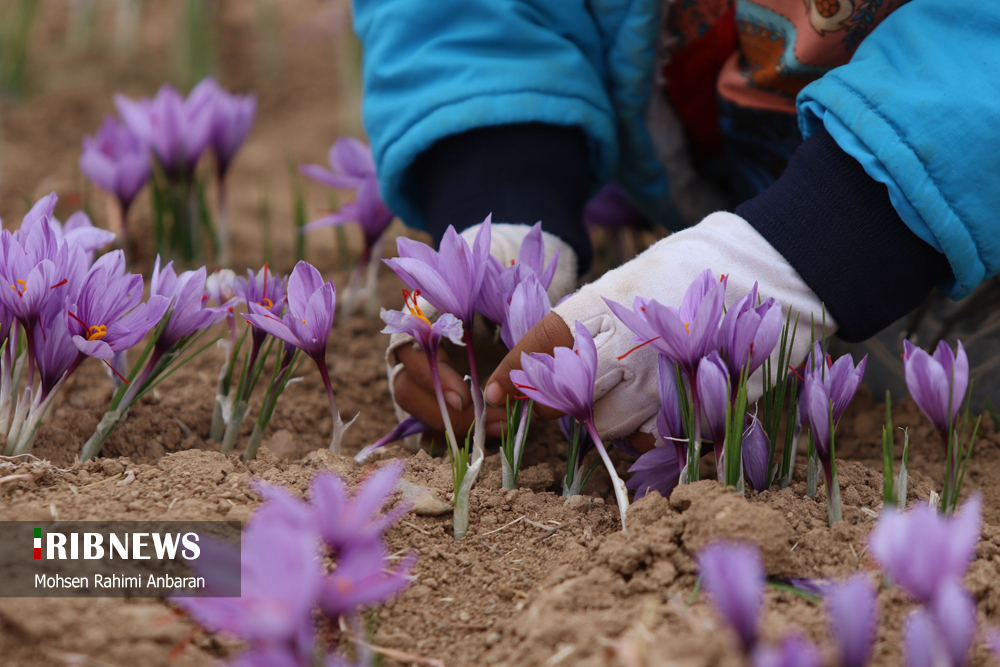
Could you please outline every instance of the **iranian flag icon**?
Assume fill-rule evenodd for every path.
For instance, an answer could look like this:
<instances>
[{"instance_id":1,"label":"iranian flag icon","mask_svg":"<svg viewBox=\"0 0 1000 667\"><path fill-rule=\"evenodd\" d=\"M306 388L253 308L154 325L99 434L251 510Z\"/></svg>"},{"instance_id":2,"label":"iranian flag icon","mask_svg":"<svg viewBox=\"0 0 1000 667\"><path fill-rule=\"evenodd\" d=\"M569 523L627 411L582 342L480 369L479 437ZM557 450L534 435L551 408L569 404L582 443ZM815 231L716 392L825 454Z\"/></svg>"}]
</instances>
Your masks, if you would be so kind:
<instances>
[{"instance_id":1,"label":"iranian flag icon","mask_svg":"<svg viewBox=\"0 0 1000 667\"><path fill-rule=\"evenodd\" d=\"M41 529L36 527L34 530L34 559L41 559L42 548Z\"/></svg>"}]
</instances>

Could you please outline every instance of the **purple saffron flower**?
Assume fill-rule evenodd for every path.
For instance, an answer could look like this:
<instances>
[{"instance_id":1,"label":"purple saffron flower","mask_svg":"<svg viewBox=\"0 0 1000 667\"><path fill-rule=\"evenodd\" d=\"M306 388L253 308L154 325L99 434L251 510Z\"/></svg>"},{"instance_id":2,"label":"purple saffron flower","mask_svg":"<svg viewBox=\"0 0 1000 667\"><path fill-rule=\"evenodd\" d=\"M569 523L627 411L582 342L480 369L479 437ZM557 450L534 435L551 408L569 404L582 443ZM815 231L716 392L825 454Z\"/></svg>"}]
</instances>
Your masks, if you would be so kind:
<instances>
[{"instance_id":1,"label":"purple saffron flower","mask_svg":"<svg viewBox=\"0 0 1000 667\"><path fill-rule=\"evenodd\" d=\"M769 443L765 432L760 422L755 416L747 414L744 423L744 431L742 443L742 461L745 478L756 491L766 490L768 474L767 466L769 451Z\"/></svg>"},{"instance_id":2,"label":"purple saffron flower","mask_svg":"<svg viewBox=\"0 0 1000 667\"><path fill-rule=\"evenodd\" d=\"M276 316L271 308L248 300L248 306L251 313L243 316L254 326L302 350L324 368L329 336L333 326L336 300L336 290L332 280L324 282L318 270L301 260L294 268L287 286L288 310L282 318Z\"/></svg>"},{"instance_id":3,"label":"purple saffron flower","mask_svg":"<svg viewBox=\"0 0 1000 667\"><path fill-rule=\"evenodd\" d=\"M302 232L309 232L322 227L339 225L354 222L360 226L364 235L367 249L371 249L389 226L395 216L387 207L381 197L374 163L370 148L359 140L345 137L338 139L330 149L328 157L331 169L313 164L299 166L301 173L329 187L355 190L354 200L342 206L340 210L313 221L304 227Z\"/></svg>"},{"instance_id":4,"label":"purple saffron flower","mask_svg":"<svg viewBox=\"0 0 1000 667\"><path fill-rule=\"evenodd\" d=\"M752 663L753 667L822 667L823 662L821 654L812 643L797 634L794 634L785 638L778 647L759 647L753 652Z\"/></svg>"},{"instance_id":5,"label":"purple saffron flower","mask_svg":"<svg viewBox=\"0 0 1000 667\"><path fill-rule=\"evenodd\" d=\"M550 302L547 294L541 283L533 273L529 273L513 292L506 318L502 321L501 338L507 347L512 349L534 325L550 312Z\"/></svg>"},{"instance_id":6,"label":"purple saffron flower","mask_svg":"<svg viewBox=\"0 0 1000 667\"><path fill-rule=\"evenodd\" d=\"M704 417L702 421L702 433L714 442L717 463L721 462L726 430L726 417L730 394L728 381L729 375L725 364L719 354L714 350L699 362L695 384L698 401Z\"/></svg>"},{"instance_id":7,"label":"purple saffron flower","mask_svg":"<svg viewBox=\"0 0 1000 667\"><path fill-rule=\"evenodd\" d=\"M583 424L593 423L594 384L596 379L597 353L593 338L582 323L576 322L574 348L556 347L553 351L553 356L541 353L522 353L522 370L511 370L511 381L529 398L536 402L567 414Z\"/></svg>"},{"instance_id":8,"label":"purple saffron flower","mask_svg":"<svg viewBox=\"0 0 1000 667\"><path fill-rule=\"evenodd\" d=\"M892 580L900 585L919 602L929 604L948 581L961 581L975 553L981 530L981 497L974 495L967 500L962 509L950 517L940 515L936 509L922 504L904 513L892 511L884 512L868 541L872 553Z\"/></svg>"},{"instance_id":9,"label":"purple saffron flower","mask_svg":"<svg viewBox=\"0 0 1000 667\"><path fill-rule=\"evenodd\" d=\"M45 400L60 384L63 379L73 373L84 358L77 350L72 337L68 329L65 316L57 309L51 309L40 316L39 325L33 330L35 355L35 359L39 372L41 391L37 399L40 402Z\"/></svg>"},{"instance_id":10,"label":"purple saffron flower","mask_svg":"<svg viewBox=\"0 0 1000 667\"><path fill-rule=\"evenodd\" d=\"M781 334L782 326L781 306L771 297L757 306L757 282L750 292L741 298L729 308L723 318L719 334L719 343L721 355L726 362L733 380L732 384L734 392L742 372L746 369L748 378L760 367L773 351Z\"/></svg>"},{"instance_id":11,"label":"purple saffron flower","mask_svg":"<svg viewBox=\"0 0 1000 667\"><path fill-rule=\"evenodd\" d=\"M757 639L757 627L762 601L765 573L759 550L755 547L736 543L719 541L713 543L701 550L698 558L702 581L715 606L737 634L745 651L749 653L755 646Z\"/></svg>"},{"instance_id":12,"label":"purple saffron flower","mask_svg":"<svg viewBox=\"0 0 1000 667\"><path fill-rule=\"evenodd\" d=\"M248 268L246 278L240 277L236 278L234 288L237 298L247 304L256 304L276 318L280 318L282 309L286 299L286 287L284 279L269 270L268 262L256 274ZM254 327L251 333L253 345L259 348L267 334L263 329Z\"/></svg>"},{"instance_id":13,"label":"purple saffron flower","mask_svg":"<svg viewBox=\"0 0 1000 667\"><path fill-rule=\"evenodd\" d=\"M384 601L398 593L409 585L409 571L414 561L412 557L404 559L394 571L387 571L387 553L381 541L371 541L353 545L338 556L336 569L325 579L321 588L319 604L324 613L332 618L357 611L361 607Z\"/></svg>"},{"instance_id":14,"label":"purple saffron flower","mask_svg":"<svg viewBox=\"0 0 1000 667\"><path fill-rule=\"evenodd\" d=\"M251 518L243 534L242 559L237 548L215 549L211 559L204 556L195 562L195 569L241 569L242 596L238 598L175 598L197 622L212 631L226 631L258 648L281 646L303 659L311 656L315 644L312 612L319 600L324 575L316 547L318 536L315 531L305 530L303 521L288 521L287 508L272 509L273 501L268 500ZM296 500L301 517L308 517L308 510L302 502Z\"/></svg>"},{"instance_id":15,"label":"purple saffron flower","mask_svg":"<svg viewBox=\"0 0 1000 667\"><path fill-rule=\"evenodd\" d=\"M121 94L115 94L115 104L124 124L145 144L149 146L169 176L173 178L189 178L193 173L199 159L208 145L213 124L214 110L211 97L206 94L192 95L186 99L172 86L165 84L158 91L154 98L135 101Z\"/></svg>"},{"instance_id":16,"label":"purple saffron flower","mask_svg":"<svg viewBox=\"0 0 1000 667\"><path fill-rule=\"evenodd\" d=\"M949 656L952 667L960 667L964 666L976 633L976 605L971 596L957 580L949 580L939 590L931 608L931 613L936 622L945 648Z\"/></svg>"},{"instance_id":17,"label":"purple saffron flower","mask_svg":"<svg viewBox=\"0 0 1000 667\"><path fill-rule=\"evenodd\" d=\"M343 423L339 413L333 388L326 362L326 355L329 337L333 327L336 304L336 291L332 280L324 283L318 269L301 260L294 268L288 283L286 300L288 307L283 317L279 319L263 306L252 302L248 304L251 313L243 315L250 324L301 350L315 361L328 396L333 425L330 449L339 454L343 435L353 422Z\"/></svg>"},{"instance_id":18,"label":"purple saffron flower","mask_svg":"<svg viewBox=\"0 0 1000 667\"><path fill-rule=\"evenodd\" d=\"M631 310L615 302L604 299L614 314L637 335L632 339L641 346L648 344L678 363L690 378L694 378L700 360L717 347L720 321L723 311L726 283L726 276L717 282L710 270L705 270L692 283L685 293L680 308L673 308L643 297L635 297Z\"/></svg>"},{"instance_id":19,"label":"purple saffron flower","mask_svg":"<svg viewBox=\"0 0 1000 667\"><path fill-rule=\"evenodd\" d=\"M314 477L309 492L315 523L324 541L335 551L339 553L356 545L380 540L386 529L406 511L406 506L385 514L380 512L391 497L403 472L403 464L396 460L382 467L359 485L353 494L349 496L342 479L332 472L321 472Z\"/></svg>"},{"instance_id":20,"label":"purple saffron flower","mask_svg":"<svg viewBox=\"0 0 1000 667\"><path fill-rule=\"evenodd\" d=\"M954 426L965 396L969 381L969 359L960 340L957 344L957 352L953 353L949 346L943 341L939 342L933 356L914 346L908 341L904 341L904 367L907 389L920 410L928 417L946 442L950 427Z\"/></svg>"},{"instance_id":21,"label":"purple saffron flower","mask_svg":"<svg viewBox=\"0 0 1000 667\"><path fill-rule=\"evenodd\" d=\"M831 624L832 633L839 650L841 667L863 667L867 664L875 638L877 627L876 591L867 575L859 574L852 577L842 584L833 586L827 594L827 609Z\"/></svg>"},{"instance_id":22,"label":"purple saffron flower","mask_svg":"<svg viewBox=\"0 0 1000 667\"><path fill-rule=\"evenodd\" d=\"M206 282L206 291L211 299L219 306L225 305L232 300L241 298L238 290L238 286L241 279L237 277L234 271L230 269L218 269L208 275ZM251 271L248 270L249 275L253 275Z\"/></svg>"},{"instance_id":23,"label":"purple saffron flower","mask_svg":"<svg viewBox=\"0 0 1000 667\"><path fill-rule=\"evenodd\" d=\"M538 280L545 291L549 288L559 261L559 253L558 248L547 266L544 262L545 248L541 222L534 225L524 238L519 249L517 260L513 261L511 266L505 267L494 257L490 257L481 291L475 307L479 312L492 321L499 324L503 323L510 308L510 302L514 291L519 284L533 274Z\"/></svg>"},{"instance_id":24,"label":"purple saffron flower","mask_svg":"<svg viewBox=\"0 0 1000 667\"><path fill-rule=\"evenodd\" d=\"M198 83L190 94L189 98L194 106L206 105L211 107L211 123L209 142L216 157L219 178L224 179L232 160L246 139L254 120L257 103L256 96L252 94L244 95L233 94L220 87L213 78L209 77Z\"/></svg>"},{"instance_id":25,"label":"purple saffron flower","mask_svg":"<svg viewBox=\"0 0 1000 667\"><path fill-rule=\"evenodd\" d=\"M802 412L812 431L818 456L823 466L829 494L832 487L833 462L831 458L831 415L834 428L860 386L867 363L867 354L855 368L851 355L844 355L831 365L824 357L821 346L818 341L805 365L805 385L800 401Z\"/></svg>"},{"instance_id":26,"label":"purple saffron flower","mask_svg":"<svg viewBox=\"0 0 1000 667\"><path fill-rule=\"evenodd\" d=\"M95 251L114 241L115 237L114 233L94 226L88 215L83 211L75 211L60 227L58 219L51 218L51 224L57 237L65 240L68 245L76 245L83 249L86 254L89 264L93 264L93 255Z\"/></svg>"},{"instance_id":27,"label":"purple saffron flower","mask_svg":"<svg viewBox=\"0 0 1000 667\"><path fill-rule=\"evenodd\" d=\"M125 272L125 260L121 250L116 250L100 257L85 277L78 296L67 312L69 331L76 350L85 355L104 360L111 359L116 352L123 352L136 344L159 322L169 305L168 297L153 294L147 303L141 303L143 294L143 276Z\"/></svg>"},{"instance_id":28,"label":"purple saffron flower","mask_svg":"<svg viewBox=\"0 0 1000 667\"><path fill-rule=\"evenodd\" d=\"M648 222L632 205L616 182L611 181L600 190L585 206L583 216L586 225L610 228L633 227L648 227Z\"/></svg>"},{"instance_id":29,"label":"purple saffron flower","mask_svg":"<svg viewBox=\"0 0 1000 667\"><path fill-rule=\"evenodd\" d=\"M677 461L686 461L688 438L682 412L681 398L677 383L677 378L674 362L664 355L657 355L658 363L658 387L660 402L660 409L657 416L657 428L660 438L675 450Z\"/></svg>"},{"instance_id":30,"label":"purple saffron flower","mask_svg":"<svg viewBox=\"0 0 1000 667\"><path fill-rule=\"evenodd\" d=\"M382 309L380 315L386 326L381 332L390 334L397 333L412 335L420 347L426 354L435 354L442 339L446 338L456 345L464 345L462 322L449 313L442 314L432 325L417 304L417 293L411 296L406 291L405 298L407 307L410 312L406 313L399 311Z\"/></svg>"},{"instance_id":31,"label":"purple saffron flower","mask_svg":"<svg viewBox=\"0 0 1000 667\"><path fill-rule=\"evenodd\" d=\"M634 500L638 500L646 495L650 491L656 490L665 498L669 497L673 489L679 481L681 466L676 450L671 444L656 447L640 456L628 470L634 475L625 483L627 488L635 491Z\"/></svg>"},{"instance_id":32,"label":"purple saffron flower","mask_svg":"<svg viewBox=\"0 0 1000 667\"><path fill-rule=\"evenodd\" d=\"M597 350L592 336L582 323L577 322L575 328L575 341L573 349L556 346L552 356L540 353L522 353L521 360L522 370L511 371L510 379L528 398L569 415L584 425L594 442L609 474L618 504L623 528L628 502L626 487L619 477L596 430L593 411L594 389L597 367Z\"/></svg>"},{"instance_id":33,"label":"purple saffron flower","mask_svg":"<svg viewBox=\"0 0 1000 667\"><path fill-rule=\"evenodd\" d=\"M399 257L383 260L411 289L416 290L433 306L442 313L451 313L463 322L467 335L471 333L471 325L475 312L475 308L490 259L490 217L488 216L477 234L472 249L451 225L442 239L439 252L420 242L400 237L397 241Z\"/></svg>"},{"instance_id":34,"label":"purple saffron flower","mask_svg":"<svg viewBox=\"0 0 1000 667\"><path fill-rule=\"evenodd\" d=\"M940 667L944 665L950 665L947 649L939 630L930 612L925 609L920 609L911 614L906 621L903 630L903 638L905 649L906 664L910 667Z\"/></svg>"},{"instance_id":35,"label":"purple saffron flower","mask_svg":"<svg viewBox=\"0 0 1000 667\"><path fill-rule=\"evenodd\" d=\"M161 271L159 254L155 261L150 287L151 295L160 295L169 301L168 321L156 343L157 348L164 350L173 349L193 334L209 327L225 318L228 307L206 307L208 296L205 288L207 271L204 266L194 271L186 271L179 275L174 272L172 260Z\"/></svg>"},{"instance_id":36,"label":"purple saffron flower","mask_svg":"<svg viewBox=\"0 0 1000 667\"><path fill-rule=\"evenodd\" d=\"M85 136L83 140L83 150L79 163L80 169L91 181L117 198L124 218L127 213L133 200L151 176L151 166L148 147L126 126L117 122L114 117L108 115L94 137Z\"/></svg>"},{"instance_id":37,"label":"purple saffron flower","mask_svg":"<svg viewBox=\"0 0 1000 667\"><path fill-rule=\"evenodd\" d=\"M365 461L375 450L392 443L430 430L430 427L414 417L408 417L399 423L387 434L375 442L363 448L355 457L356 462L361 463Z\"/></svg>"}]
</instances>

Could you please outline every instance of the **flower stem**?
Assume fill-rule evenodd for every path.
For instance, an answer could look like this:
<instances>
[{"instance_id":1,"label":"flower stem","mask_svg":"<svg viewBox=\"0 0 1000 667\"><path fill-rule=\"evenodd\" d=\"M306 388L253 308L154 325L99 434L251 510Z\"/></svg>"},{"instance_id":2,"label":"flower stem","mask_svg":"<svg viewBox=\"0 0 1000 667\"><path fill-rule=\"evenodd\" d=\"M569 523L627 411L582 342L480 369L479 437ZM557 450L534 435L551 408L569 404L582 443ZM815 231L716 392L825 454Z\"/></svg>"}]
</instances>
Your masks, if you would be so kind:
<instances>
[{"instance_id":1,"label":"flower stem","mask_svg":"<svg viewBox=\"0 0 1000 667\"><path fill-rule=\"evenodd\" d=\"M444 398L437 361L437 348L433 348L427 353L435 394L445 427L448 444L453 457L458 457L458 447L456 438L451 421L449 412Z\"/></svg>"},{"instance_id":2,"label":"flower stem","mask_svg":"<svg viewBox=\"0 0 1000 667\"><path fill-rule=\"evenodd\" d=\"M692 376L691 383L691 401L694 430L694 434L692 440L692 445L687 454L687 482L694 482L700 480L701 440L701 413L700 404L698 398L694 376Z\"/></svg>"},{"instance_id":3,"label":"flower stem","mask_svg":"<svg viewBox=\"0 0 1000 667\"><path fill-rule=\"evenodd\" d=\"M222 267L228 267L230 263L230 244L228 220L228 212L226 179L224 174L220 173L217 182L217 206L218 210L217 231L219 243L219 253L217 259L217 263Z\"/></svg>"},{"instance_id":4,"label":"flower stem","mask_svg":"<svg viewBox=\"0 0 1000 667\"><path fill-rule=\"evenodd\" d=\"M328 396L333 423L331 440L329 448L334 454L341 454L341 445L343 436L351 425L356 417L346 424L342 420L338 410L335 396L327 367L324 359L321 360L317 359L316 362L318 367Z\"/></svg>"},{"instance_id":5,"label":"flower stem","mask_svg":"<svg viewBox=\"0 0 1000 667\"><path fill-rule=\"evenodd\" d=\"M584 422L584 426L593 440L598 452L606 467L610 476L618 505L623 531L626 526L625 520L627 511L629 504L627 490L624 483L618 475L612 462L602 442L594 424L592 419Z\"/></svg>"}]
</instances>

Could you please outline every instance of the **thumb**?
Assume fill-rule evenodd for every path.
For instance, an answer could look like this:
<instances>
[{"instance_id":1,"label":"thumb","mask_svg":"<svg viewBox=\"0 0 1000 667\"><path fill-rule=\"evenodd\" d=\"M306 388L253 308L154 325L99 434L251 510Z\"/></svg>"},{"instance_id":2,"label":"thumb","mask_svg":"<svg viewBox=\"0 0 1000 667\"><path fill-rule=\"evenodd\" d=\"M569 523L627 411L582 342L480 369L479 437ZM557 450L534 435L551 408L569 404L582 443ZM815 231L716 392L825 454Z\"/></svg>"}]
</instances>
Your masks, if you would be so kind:
<instances>
[{"instance_id":1,"label":"thumb","mask_svg":"<svg viewBox=\"0 0 1000 667\"><path fill-rule=\"evenodd\" d=\"M510 371L521 369L521 356L523 352L534 352L552 354L555 347L572 347L574 343L574 336L562 318L554 313L549 313L530 329L525 335L504 358L488 380L485 395L486 401L494 405L504 405L507 397L515 397L519 394L510 378ZM545 411L539 411L540 416L546 417Z\"/></svg>"}]
</instances>

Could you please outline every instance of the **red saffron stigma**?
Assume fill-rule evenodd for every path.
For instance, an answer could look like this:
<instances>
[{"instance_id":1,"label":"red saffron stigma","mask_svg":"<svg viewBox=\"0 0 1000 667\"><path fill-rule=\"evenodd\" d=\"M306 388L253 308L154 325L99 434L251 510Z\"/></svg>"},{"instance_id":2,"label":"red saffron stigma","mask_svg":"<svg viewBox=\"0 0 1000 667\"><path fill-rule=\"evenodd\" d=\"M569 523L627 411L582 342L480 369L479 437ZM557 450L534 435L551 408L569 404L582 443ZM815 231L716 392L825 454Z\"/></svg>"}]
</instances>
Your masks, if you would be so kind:
<instances>
[{"instance_id":1,"label":"red saffron stigma","mask_svg":"<svg viewBox=\"0 0 1000 667\"><path fill-rule=\"evenodd\" d=\"M54 289L68 283L68 279L65 278L61 281L51 286L50 289Z\"/></svg>"},{"instance_id":2,"label":"red saffron stigma","mask_svg":"<svg viewBox=\"0 0 1000 667\"><path fill-rule=\"evenodd\" d=\"M519 383L513 383L515 387L519 388L520 389L528 389L534 391L539 391L535 388L527 385L517 384Z\"/></svg>"},{"instance_id":3,"label":"red saffron stigma","mask_svg":"<svg viewBox=\"0 0 1000 667\"><path fill-rule=\"evenodd\" d=\"M832 368L832 359L830 354L827 354L826 357L828 368Z\"/></svg>"},{"instance_id":4,"label":"red saffron stigma","mask_svg":"<svg viewBox=\"0 0 1000 667\"><path fill-rule=\"evenodd\" d=\"M89 331L89 329L88 325L84 322L76 315L70 311L67 311L67 314L78 322L82 325L83 325L85 329Z\"/></svg>"},{"instance_id":5,"label":"red saffron stigma","mask_svg":"<svg viewBox=\"0 0 1000 667\"><path fill-rule=\"evenodd\" d=\"M648 340L636 346L629 350L625 353L617 358L618 361L623 359L633 352L652 342L662 337L658 336Z\"/></svg>"},{"instance_id":6,"label":"red saffron stigma","mask_svg":"<svg viewBox=\"0 0 1000 667\"><path fill-rule=\"evenodd\" d=\"M795 374L799 379L799 380L804 382L804 378L803 377L796 369L796 368L789 364L788 368L791 372Z\"/></svg>"},{"instance_id":7,"label":"red saffron stigma","mask_svg":"<svg viewBox=\"0 0 1000 667\"><path fill-rule=\"evenodd\" d=\"M112 370L118 378L122 380L125 384L130 386L130 382L115 369L107 360L103 360L106 365Z\"/></svg>"}]
</instances>

